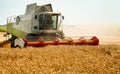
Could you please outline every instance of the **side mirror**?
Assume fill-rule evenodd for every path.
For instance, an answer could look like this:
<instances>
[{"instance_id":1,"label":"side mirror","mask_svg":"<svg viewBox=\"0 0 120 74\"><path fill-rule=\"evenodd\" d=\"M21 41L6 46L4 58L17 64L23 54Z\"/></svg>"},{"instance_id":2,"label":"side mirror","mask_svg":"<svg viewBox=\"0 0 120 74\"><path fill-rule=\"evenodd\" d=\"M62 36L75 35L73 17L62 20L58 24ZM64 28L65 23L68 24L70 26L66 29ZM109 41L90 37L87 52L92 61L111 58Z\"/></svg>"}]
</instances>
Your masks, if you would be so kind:
<instances>
[{"instance_id":1,"label":"side mirror","mask_svg":"<svg viewBox=\"0 0 120 74\"><path fill-rule=\"evenodd\" d=\"M63 21L64 20L64 16L62 16Z\"/></svg>"}]
</instances>

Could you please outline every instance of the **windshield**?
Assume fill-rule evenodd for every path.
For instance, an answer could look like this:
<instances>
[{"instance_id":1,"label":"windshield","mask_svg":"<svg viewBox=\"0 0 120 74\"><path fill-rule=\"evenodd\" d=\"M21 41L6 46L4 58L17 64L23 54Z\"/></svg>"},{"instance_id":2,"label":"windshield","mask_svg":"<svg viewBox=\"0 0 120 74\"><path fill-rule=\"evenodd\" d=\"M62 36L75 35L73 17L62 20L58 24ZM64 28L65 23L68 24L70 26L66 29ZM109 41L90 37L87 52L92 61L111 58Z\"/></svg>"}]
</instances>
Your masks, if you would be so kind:
<instances>
[{"instance_id":1,"label":"windshield","mask_svg":"<svg viewBox=\"0 0 120 74\"><path fill-rule=\"evenodd\" d=\"M57 29L58 15L57 14L53 15L55 14L41 14L43 15L39 15L39 30L57 30Z\"/></svg>"}]
</instances>

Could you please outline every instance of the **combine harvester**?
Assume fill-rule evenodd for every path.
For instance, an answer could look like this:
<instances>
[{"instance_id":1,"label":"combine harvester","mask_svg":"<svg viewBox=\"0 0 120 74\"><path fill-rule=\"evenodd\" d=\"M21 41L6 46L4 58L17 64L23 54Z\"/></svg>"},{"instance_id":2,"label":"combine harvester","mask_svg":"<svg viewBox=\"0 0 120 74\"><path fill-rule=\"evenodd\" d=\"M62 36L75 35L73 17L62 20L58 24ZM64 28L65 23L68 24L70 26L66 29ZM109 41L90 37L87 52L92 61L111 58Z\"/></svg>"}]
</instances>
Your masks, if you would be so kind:
<instances>
[{"instance_id":1,"label":"combine harvester","mask_svg":"<svg viewBox=\"0 0 120 74\"><path fill-rule=\"evenodd\" d=\"M51 4L49 4L41 6L37 6L37 4L35 3L33 4L27 5L26 11L24 15L20 15L16 17L9 17L7 20L7 34L11 34L12 36L9 40L11 44L11 47L15 47L18 46L22 48L28 46L32 46L39 47L49 45L99 45L99 39L95 36L91 37L90 39L86 39L86 37L81 37L77 40L73 40L73 39L69 37L65 37L64 34L63 30L62 29L62 23L61 25L63 18L64 20L64 16L61 16L61 13L54 13L52 8Z\"/></svg>"}]
</instances>

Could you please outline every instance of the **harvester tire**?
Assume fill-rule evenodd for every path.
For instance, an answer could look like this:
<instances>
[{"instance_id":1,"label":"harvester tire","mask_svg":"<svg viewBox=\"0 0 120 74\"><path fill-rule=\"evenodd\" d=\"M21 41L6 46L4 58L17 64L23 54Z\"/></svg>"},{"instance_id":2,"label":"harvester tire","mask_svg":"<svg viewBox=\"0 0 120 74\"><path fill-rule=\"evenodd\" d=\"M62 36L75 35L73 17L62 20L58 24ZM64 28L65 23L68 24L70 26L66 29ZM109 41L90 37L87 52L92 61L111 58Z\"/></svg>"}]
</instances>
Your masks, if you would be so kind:
<instances>
[{"instance_id":1,"label":"harvester tire","mask_svg":"<svg viewBox=\"0 0 120 74\"><path fill-rule=\"evenodd\" d=\"M12 36L11 39L8 40L11 42L11 47L14 48L15 48L14 44L14 40L18 37Z\"/></svg>"}]
</instances>

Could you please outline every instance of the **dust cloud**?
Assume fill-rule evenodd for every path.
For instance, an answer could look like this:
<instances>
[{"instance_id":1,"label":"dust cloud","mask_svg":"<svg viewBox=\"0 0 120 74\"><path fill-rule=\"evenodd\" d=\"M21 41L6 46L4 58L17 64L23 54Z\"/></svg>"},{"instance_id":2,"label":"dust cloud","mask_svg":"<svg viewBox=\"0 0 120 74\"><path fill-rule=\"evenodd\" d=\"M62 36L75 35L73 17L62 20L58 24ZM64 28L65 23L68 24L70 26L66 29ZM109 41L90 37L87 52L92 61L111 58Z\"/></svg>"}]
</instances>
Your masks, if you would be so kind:
<instances>
[{"instance_id":1,"label":"dust cloud","mask_svg":"<svg viewBox=\"0 0 120 74\"><path fill-rule=\"evenodd\" d=\"M80 36L97 36L99 38L100 42L100 44L120 44L120 30L118 26L99 26L91 25L93 26L88 26L84 25L86 26L82 25L64 25L63 30L66 36L74 38L80 38Z\"/></svg>"}]
</instances>

